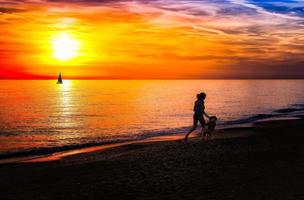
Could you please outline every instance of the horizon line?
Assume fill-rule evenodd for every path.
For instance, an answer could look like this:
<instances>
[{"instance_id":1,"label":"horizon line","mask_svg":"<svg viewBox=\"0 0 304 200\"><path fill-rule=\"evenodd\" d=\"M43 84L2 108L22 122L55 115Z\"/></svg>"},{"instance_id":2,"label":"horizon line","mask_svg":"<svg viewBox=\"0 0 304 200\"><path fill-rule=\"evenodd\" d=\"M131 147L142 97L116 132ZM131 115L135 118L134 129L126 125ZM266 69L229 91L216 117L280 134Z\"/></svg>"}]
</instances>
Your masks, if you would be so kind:
<instances>
[{"instance_id":1,"label":"horizon line","mask_svg":"<svg viewBox=\"0 0 304 200\"><path fill-rule=\"evenodd\" d=\"M131 80L129 81L136 80L304 80L304 77L298 78L280 77L277 77L273 78L69 78L63 79L63 81L68 80ZM57 76L56 78L0 78L0 81L9 80L52 80L56 81L57 80Z\"/></svg>"}]
</instances>

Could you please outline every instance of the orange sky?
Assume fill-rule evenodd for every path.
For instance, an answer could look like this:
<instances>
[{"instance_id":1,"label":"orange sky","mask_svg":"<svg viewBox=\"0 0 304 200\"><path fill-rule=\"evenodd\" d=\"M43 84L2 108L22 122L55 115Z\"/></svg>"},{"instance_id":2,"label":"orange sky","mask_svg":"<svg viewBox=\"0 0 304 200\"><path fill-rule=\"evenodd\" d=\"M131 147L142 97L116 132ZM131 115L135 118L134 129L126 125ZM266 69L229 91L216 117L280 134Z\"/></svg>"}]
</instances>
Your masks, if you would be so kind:
<instances>
[{"instance_id":1,"label":"orange sky","mask_svg":"<svg viewBox=\"0 0 304 200\"><path fill-rule=\"evenodd\" d=\"M65 78L157 79L158 78L180 79L212 78L304 78L303 59L303 14L290 10L303 6L300 2L286 3L278 1L270 7L263 4L251 3L239 0L223 1L168 1L116 1L78 0L74 1L46 0L0 0L0 78L52 78L61 72ZM279 5L290 9L284 12L275 7ZM63 35L67 35L68 39L60 39ZM76 47L65 47L75 45Z\"/></svg>"}]
</instances>

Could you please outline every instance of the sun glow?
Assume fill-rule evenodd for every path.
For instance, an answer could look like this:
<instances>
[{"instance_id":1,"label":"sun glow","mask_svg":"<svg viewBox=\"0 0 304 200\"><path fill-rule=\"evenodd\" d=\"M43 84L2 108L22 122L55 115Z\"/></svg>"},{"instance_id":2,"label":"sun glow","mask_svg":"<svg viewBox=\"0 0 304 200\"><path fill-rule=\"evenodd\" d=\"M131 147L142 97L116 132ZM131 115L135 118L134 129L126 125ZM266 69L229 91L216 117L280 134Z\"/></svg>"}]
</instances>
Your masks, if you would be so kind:
<instances>
[{"instance_id":1,"label":"sun glow","mask_svg":"<svg viewBox=\"0 0 304 200\"><path fill-rule=\"evenodd\" d=\"M75 39L74 39L73 35L66 33L61 33L59 34L54 36L53 41L52 39L53 51L53 57L60 60L69 60L73 58L78 56L80 47L80 42Z\"/></svg>"}]
</instances>

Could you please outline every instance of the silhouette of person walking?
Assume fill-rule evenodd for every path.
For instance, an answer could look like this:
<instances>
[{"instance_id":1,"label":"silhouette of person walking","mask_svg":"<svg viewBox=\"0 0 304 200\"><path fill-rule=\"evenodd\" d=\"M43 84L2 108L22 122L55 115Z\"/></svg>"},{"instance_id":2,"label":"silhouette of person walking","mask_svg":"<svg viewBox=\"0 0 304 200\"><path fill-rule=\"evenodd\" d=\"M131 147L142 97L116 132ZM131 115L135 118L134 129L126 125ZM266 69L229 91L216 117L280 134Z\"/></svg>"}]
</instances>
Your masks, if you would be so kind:
<instances>
[{"instance_id":1,"label":"silhouette of person walking","mask_svg":"<svg viewBox=\"0 0 304 200\"><path fill-rule=\"evenodd\" d=\"M187 142L189 136L195 129L196 131L198 121L199 121L202 127L202 132L203 134L203 129L206 123L204 118L204 114L207 118L211 118L205 113L205 110L204 101L206 97L206 94L202 92L199 94L197 94L197 100L195 102L194 106L193 125L192 127L186 135L185 138L185 142Z\"/></svg>"}]
</instances>

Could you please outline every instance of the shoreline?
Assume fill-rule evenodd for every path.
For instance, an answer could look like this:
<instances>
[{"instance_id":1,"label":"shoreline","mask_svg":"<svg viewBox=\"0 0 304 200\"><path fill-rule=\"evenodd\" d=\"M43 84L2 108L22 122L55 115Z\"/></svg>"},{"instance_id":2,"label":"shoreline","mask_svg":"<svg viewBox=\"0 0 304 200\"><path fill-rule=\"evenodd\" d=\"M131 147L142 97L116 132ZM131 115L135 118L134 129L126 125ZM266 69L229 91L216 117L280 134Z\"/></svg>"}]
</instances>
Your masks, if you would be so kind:
<instances>
[{"instance_id":1,"label":"shoreline","mask_svg":"<svg viewBox=\"0 0 304 200\"><path fill-rule=\"evenodd\" d=\"M40 162L58 160L63 157L71 155L90 152L105 149L118 147L123 145L127 145L135 143L143 143L150 142L156 139L160 141L175 140L174 138L181 137L186 134L180 132L186 132L187 127L179 127L170 131L168 130L161 131L157 131L153 137L152 131L150 134L137 139L133 139L117 140L93 143L87 143L71 145L65 146L43 147L36 149L30 149L22 151L0 153L0 165L7 164L22 162L27 162L33 160ZM290 120L295 120L303 118L304 114L304 103L297 103L289 106L278 109L276 109L269 113L259 114L254 115L218 124L216 130L220 132L222 130L234 128L245 128L253 126L256 123L267 121Z\"/></svg>"},{"instance_id":2,"label":"shoreline","mask_svg":"<svg viewBox=\"0 0 304 200\"><path fill-rule=\"evenodd\" d=\"M81 154L86 154L94 152L102 151L110 149L122 147L128 145L145 144L153 142L165 142L181 140L183 141L185 133L177 133L179 134L165 135L148 137L143 139L135 140L131 140L119 142L103 144L99 144L85 147L73 148L72 149L55 151L51 153L33 155L21 156L15 156L7 158L0 159L0 166L9 164L28 163L36 163L47 162L58 161L66 157ZM253 134L252 128L257 124L266 122L271 123L279 121L288 121L299 120L304 116L292 116L290 117L286 116L281 117L277 117L266 119L262 119L257 121L253 123L247 123L235 125L235 124L231 125L218 129L216 129L211 140L218 139L224 139L237 137L247 137ZM191 134L189 138L197 138L199 135L200 126L198 129ZM243 132L240 134L234 133L227 134L227 132Z\"/></svg>"},{"instance_id":3,"label":"shoreline","mask_svg":"<svg viewBox=\"0 0 304 200\"><path fill-rule=\"evenodd\" d=\"M304 182L302 170L304 166L303 147L304 137L304 116L298 116L303 119L256 122L253 127L241 128L234 128L219 130L214 136L214 140L202 141L195 134L190 139L188 145L181 141L183 135L175 140L165 140L157 138L153 141L142 143L125 144L121 146L65 156L60 159L49 162L22 162L0 166L0 177L4 184L0 188L1 199L60 199L174 199L226 199L266 199L297 199L304 194L302 187Z\"/></svg>"},{"instance_id":4,"label":"shoreline","mask_svg":"<svg viewBox=\"0 0 304 200\"><path fill-rule=\"evenodd\" d=\"M126 142L109 143L109 144L94 145L86 147L77 148L68 150L56 151L52 153L38 155L20 156L13 157L9 158L0 159L0 165L24 163L40 163L47 162L58 161L66 157L72 156L80 154L85 154L117 148L122 147L129 145L138 145L136 144L142 145L155 142L164 142L177 141L179 140L184 141L185 133L180 133L178 134L166 135L158 136L154 136L143 139L126 141ZM236 125L220 129L214 131L213 136L210 140L230 138L239 137L247 137L253 133L249 130L248 132L240 134L232 133L234 134L227 134L223 135L223 133L229 131L229 132L234 131L243 131L249 129L253 125L249 124L243 124L238 126ZM200 127L189 136L189 139L200 139L200 135L199 132Z\"/></svg>"}]
</instances>

